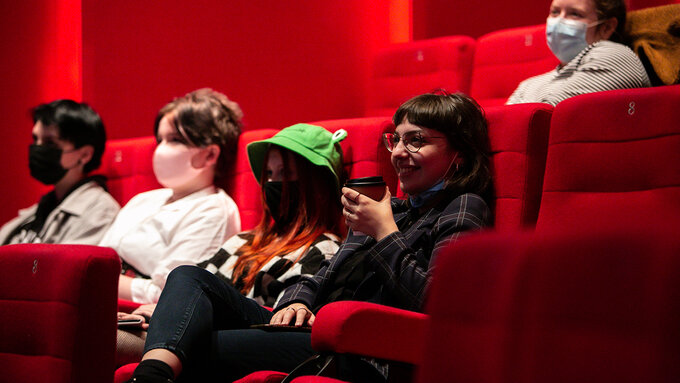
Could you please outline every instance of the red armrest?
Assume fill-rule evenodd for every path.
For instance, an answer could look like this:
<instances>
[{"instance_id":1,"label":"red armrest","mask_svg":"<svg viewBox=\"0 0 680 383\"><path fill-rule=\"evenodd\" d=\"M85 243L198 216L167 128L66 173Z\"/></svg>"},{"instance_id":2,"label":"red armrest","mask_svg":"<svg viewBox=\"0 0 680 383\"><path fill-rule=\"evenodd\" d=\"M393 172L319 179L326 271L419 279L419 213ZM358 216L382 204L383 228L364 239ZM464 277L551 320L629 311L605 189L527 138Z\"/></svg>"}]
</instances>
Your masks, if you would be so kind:
<instances>
[{"instance_id":1,"label":"red armrest","mask_svg":"<svg viewBox=\"0 0 680 383\"><path fill-rule=\"evenodd\" d=\"M121 312L130 313L140 306L142 304L135 302L119 298L118 299L118 311Z\"/></svg>"},{"instance_id":2,"label":"red armrest","mask_svg":"<svg viewBox=\"0 0 680 383\"><path fill-rule=\"evenodd\" d=\"M312 347L318 351L332 351L338 353L348 353L414 364L419 364L423 354L423 345L428 316L424 314L366 302L348 301L341 301L326 305L319 311L312 329Z\"/></svg>"}]
</instances>

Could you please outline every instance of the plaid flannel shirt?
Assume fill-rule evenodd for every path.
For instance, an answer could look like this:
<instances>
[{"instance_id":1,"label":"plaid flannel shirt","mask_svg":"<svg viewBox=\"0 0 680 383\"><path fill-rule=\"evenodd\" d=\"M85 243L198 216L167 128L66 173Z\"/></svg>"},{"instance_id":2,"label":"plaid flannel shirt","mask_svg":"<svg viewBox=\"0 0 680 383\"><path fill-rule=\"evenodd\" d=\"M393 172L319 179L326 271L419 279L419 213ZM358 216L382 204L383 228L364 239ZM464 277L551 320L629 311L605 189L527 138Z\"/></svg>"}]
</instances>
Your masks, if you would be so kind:
<instances>
[{"instance_id":1,"label":"plaid flannel shirt","mask_svg":"<svg viewBox=\"0 0 680 383\"><path fill-rule=\"evenodd\" d=\"M367 261L373 283L362 284L363 291L357 292L362 296L356 300L364 300L409 310L420 310L424 301L425 291L429 283L436 254L443 248L471 230L478 230L487 225L490 215L489 209L483 199L477 195L468 193L448 201L443 201L419 215L410 208L406 201L392 198L392 208L395 220L401 230L393 233L377 242L372 237L350 235L333 257L323 263L320 270L313 276L303 278L297 283L286 289L276 306L276 310L294 303L302 303L312 308L323 305L339 269L345 260L359 250L368 249ZM417 219L408 226L407 220L415 215ZM373 290L367 292L365 286Z\"/></svg>"}]
</instances>

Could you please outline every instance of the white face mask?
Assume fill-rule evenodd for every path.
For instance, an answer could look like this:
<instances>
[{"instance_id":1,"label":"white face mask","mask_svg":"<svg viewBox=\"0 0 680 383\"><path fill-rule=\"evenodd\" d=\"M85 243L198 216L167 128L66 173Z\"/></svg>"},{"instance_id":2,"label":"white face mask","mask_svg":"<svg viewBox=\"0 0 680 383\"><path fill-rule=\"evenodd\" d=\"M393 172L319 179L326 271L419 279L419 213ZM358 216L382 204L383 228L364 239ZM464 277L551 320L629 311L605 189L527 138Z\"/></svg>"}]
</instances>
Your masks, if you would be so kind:
<instances>
[{"instance_id":1,"label":"white face mask","mask_svg":"<svg viewBox=\"0 0 680 383\"><path fill-rule=\"evenodd\" d=\"M547 43L552 52L564 65L573 59L584 49L588 46L586 39L586 32L588 28L603 23L599 21L592 24L587 24L583 22L569 19L565 19L561 17L548 17L546 25L546 33Z\"/></svg>"},{"instance_id":2,"label":"white face mask","mask_svg":"<svg viewBox=\"0 0 680 383\"><path fill-rule=\"evenodd\" d=\"M190 147L175 144L171 145L161 143L156 147L153 157L153 167L154 173L159 183L167 188L176 188L186 184L198 176L203 170L192 167L192 157L199 152L202 148Z\"/></svg>"}]
</instances>

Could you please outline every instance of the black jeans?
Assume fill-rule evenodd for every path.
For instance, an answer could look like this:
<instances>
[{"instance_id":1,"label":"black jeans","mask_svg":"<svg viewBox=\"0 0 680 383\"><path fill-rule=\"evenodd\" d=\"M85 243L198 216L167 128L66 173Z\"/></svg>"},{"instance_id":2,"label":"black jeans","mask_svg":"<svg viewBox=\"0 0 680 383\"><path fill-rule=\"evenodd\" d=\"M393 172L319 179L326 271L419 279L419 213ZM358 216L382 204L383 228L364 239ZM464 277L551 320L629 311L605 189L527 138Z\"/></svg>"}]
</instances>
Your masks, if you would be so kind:
<instances>
[{"instance_id":1,"label":"black jeans","mask_svg":"<svg viewBox=\"0 0 680 383\"><path fill-rule=\"evenodd\" d=\"M273 370L288 372L313 354L310 334L302 332L271 332L249 328L250 325L269 323L272 313L253 300L245 297L237 290L206 270L192 266L180 266L170 273L151 321L145 345L145 351L161 348L169 350L178 356L183 365L181 380L192 381L199 380L203 381L230 382L252 372L260 370Z\"/></svg>"}]
</instances>

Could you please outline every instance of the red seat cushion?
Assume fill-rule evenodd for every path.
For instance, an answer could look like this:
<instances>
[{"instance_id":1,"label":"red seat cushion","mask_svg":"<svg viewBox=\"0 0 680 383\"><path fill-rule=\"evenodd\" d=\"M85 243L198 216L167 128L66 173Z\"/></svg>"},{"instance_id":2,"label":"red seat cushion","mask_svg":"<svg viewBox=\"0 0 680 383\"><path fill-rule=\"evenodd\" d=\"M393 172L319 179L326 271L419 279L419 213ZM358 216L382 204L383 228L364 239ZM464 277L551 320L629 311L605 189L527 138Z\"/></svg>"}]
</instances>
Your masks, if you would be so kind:
<instances>
[{"instance_id":1,"label":"red seat cushion","mask_svg":"<svg viewBox=\"0 0 680 383\"><path fill-rule=\"evenodd\" d=\"M426 310L431 318L422 365L419 369L419 382L577 382L673 382L680 378L680 297L680 240L673 230L634 230L619 226L602 230L561 230L540 233L510 233L474 236L459 242L440 255L434 277Z\"/></svg>"},{"instance_id":2,"label":"red seat cushion","mask_svg":"<svg viewBox=\"0 0 680 383\"><path fill-rule=\"evenodd\" d=\"M667 226L680 221L680 119L680 85L653 88L621 90L589 94L571 98L556 106L552 121L542 199L537 229L556 227L572 227L578 225L605 226L612 222L624 222L635 223L644 218L651 218L658 226Z\"/></svg>"},{"instance_id":3,"label":"red seat cushion","mask_svg":"<svg viewBox=\"0 0 680 383\"><path fill-rule=\"evenodd\" d=\"M463 36L451 36L392 45L379 51L373 60L373 69L369 83L366 116L392 116L396 110L401 104L414 96L441 88L451 92L459 91L469 93L475 42L471 37Z\"/></svg>"},{"instance_id":4,"label":"red seat cushion","mask_svg":"<svg viewBox=\"0 0 680 383\"><path fill-rule=\"evenodd\" d=\"M389 117L372 117L370 118L344 119L320 121L312 123L323 127L331 132L344 128L348 133L347 138L340 143L343 153L343 164L348 178L355 178L382 175L387 185L394 195L397 189L397 178L390 161L390 154L382 142L382 133L395 129Z\"/></svg>"},{"instance_id":5,"label":"red seat cushion","mask_svg":"<svg viewBox=\"0 0 680 383\"><path fill-rule=\"evenodd\" d=\"M79 245L25 245L0 246L0 354L0 369L3 381L20 382L108 382L113 378L116 324L115 319L118 275L120 271L120 261L115 252L108 248Z\"/></svg>"},{"instance_id":6,"label":"red seat cushion","mask_svg":"<svg viewBox=\"0 0 680 383\"><path fill-rule=\"evenodd\" d=\"M495 228L499 230L508 230L534 226L537 218L540 202L550 123L553 107L546 104L521 104L486 108L486 113L489 129L489 136L492 155L491 163L495 191L494 212Z\"/></svg>"},{"instance_id":7,"label":"red seat cushion","mask_svg":"<svg viewBox=\"0 0 680 383\"><path fill-rule=\"evenodd\" d=\"M264 130L253 130L244 132L240 135L234 167L228 171L225 184L221 185L232 198L238 207L241 220L241 226L242 230L250 230L258 224L262 216L261 194L261 190L257 180L253 174L250 166L247 154L246 147L251 142L269 138L278 132L278 130L270 129Z\"/></svg>"},{"instance_id":8,"label":"red seat cushion","mask_svg":"<svg viewBox=\"0 0 680 383\"><path fill-rule=\"evenodd\" d=\"M107 142L106 149L102 158L102 165L95 173L105 175L108 179L107 186L111 195L123 206L136 194L162 187L157 181L153 171L152 159L156 144L156 139L152 136L138 138L111 140Z\"/></svg>"},{"instance_id":9,"label":"red seat cushion","mask_svg":"<svg viewBox=\"0 0 680 383\"><path fill-rule=\"evenodd\" d=\"M522 80L547 72L555 68L559 63L546 44L545 31L545 24L533 26L507 29L492 32L478 38L475 52L470 94L483 106L503 105Z\"/></svg>"}]
</instances>

